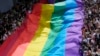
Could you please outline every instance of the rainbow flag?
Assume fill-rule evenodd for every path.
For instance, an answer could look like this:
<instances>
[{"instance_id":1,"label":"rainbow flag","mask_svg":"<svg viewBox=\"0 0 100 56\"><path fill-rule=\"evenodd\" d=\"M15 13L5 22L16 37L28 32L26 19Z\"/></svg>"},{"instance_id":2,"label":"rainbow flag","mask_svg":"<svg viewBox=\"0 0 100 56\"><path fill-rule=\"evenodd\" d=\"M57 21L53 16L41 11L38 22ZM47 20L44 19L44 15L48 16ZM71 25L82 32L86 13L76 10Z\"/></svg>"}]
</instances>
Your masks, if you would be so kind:
<instances>
[{"instance_id":1,"label":"rainbow flag","mask_svg":"<svg viewBox=\"0 0 100 56\"><path fill-rule=\"evenodd\" d=\"M9 37L0 48L0 56L80 56L79 50L80 46L79 42L80 43L82 39L81 35L82 37L81 27L82 29L84 15L83 14L84 10L83 9L83 4L81 0L64 0L60 1L60 0L55 1L49 0L50 3L48 4L49 3L43 4L45 3L39 3L35 4L34 8L31 14L29 14L27 13L26 19L20 27L10 36Z\"/></svg>"}]
</instances>

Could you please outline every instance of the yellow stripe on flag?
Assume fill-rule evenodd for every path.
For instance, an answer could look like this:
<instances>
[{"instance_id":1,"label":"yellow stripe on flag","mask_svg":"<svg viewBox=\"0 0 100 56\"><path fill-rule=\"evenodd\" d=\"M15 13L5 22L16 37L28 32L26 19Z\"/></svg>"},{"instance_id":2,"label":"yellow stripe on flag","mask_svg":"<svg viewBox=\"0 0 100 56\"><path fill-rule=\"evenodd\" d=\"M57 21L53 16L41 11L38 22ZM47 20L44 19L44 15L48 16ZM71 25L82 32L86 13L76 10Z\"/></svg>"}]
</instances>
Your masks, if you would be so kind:
<instances>
[{"instance_id":1,"label":"yellow stripe on flag","mask_svg":"<svg viewBox=\"0 0 100 56\"><path fill-rule=\"evenodd\" d=\"M54 10L54 8L53 4L45 4L43 5L42 6L42 11L41 15L40 24L38 29L35 35L35 37L33 37L33 38L26 50L24 54L24 56L40 56L42 50L48 38L48 36L50 32L50 23L52 14Z\"/></svg>"}]
</instances>

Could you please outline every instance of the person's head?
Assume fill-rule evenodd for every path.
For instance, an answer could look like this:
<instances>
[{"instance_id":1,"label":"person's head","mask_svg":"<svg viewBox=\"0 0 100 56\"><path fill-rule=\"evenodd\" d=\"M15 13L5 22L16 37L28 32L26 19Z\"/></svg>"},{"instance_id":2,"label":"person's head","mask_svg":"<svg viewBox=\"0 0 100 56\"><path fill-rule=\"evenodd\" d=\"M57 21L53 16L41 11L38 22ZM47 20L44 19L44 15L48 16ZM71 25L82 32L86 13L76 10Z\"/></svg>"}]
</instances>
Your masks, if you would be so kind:
<instances>
[{"instance_id":1,"label":"person's head","mask_svg":"<svg viewBox=\"0 0 100 56\"><path fill-rule=\"evenodd\" d=\"M100 33L100 29L98 27L96 30L96 33Z\"/></svg>"}]
</instances>

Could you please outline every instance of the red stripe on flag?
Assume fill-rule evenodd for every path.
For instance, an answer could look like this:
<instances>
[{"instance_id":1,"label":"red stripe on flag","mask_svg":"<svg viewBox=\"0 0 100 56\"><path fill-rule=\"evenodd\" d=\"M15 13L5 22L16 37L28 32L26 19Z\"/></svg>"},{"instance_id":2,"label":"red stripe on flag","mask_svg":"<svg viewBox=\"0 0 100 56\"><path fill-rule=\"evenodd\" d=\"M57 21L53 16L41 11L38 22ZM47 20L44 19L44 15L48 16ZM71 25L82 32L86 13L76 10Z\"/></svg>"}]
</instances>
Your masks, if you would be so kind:
<instances>
[{"instance_id":1,"label":"red stripe on flag","mask_svg":"<svg viewBox=\"0 0 100 56\"><path fill-rule=\"evenodd\" d=\"M48 0L40 0L40 3L44 3L44 4L48 3Z\"/></svg>"},{"instance_id":2,"label":"red stripe on flag","mask_svg":"<svg viewBox=\"0 0 100 56\"><path fill-rule=\"evenodd\" d=\"M41 14L41 10L42 6L41 8L42 5L40 4L36 4L32 13L33 14L27 14L26 20L22 26L17 30L16 31L16 32L12 34L9 38L2 46L0 50L0 56L12 56L13 53L19 45L26 43L30 43L30 42L32 38L35 34L35 33L38 28L39 23ZM23 56L24 53L26 48L28 47L27 46L23 47L23 51L21 51L20 55L18 51L18 55L16 52L16 55L21 56Z\"/></svg>"}]
</instances>

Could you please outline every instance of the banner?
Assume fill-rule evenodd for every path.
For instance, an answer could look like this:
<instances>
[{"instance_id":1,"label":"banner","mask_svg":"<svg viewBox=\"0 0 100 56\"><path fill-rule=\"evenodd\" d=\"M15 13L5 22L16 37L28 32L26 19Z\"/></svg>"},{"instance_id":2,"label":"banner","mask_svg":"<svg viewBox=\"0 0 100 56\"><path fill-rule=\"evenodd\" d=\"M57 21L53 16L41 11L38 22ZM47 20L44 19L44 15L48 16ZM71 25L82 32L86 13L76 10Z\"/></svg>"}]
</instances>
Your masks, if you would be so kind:
<instances>
[{"instance_id":1,"label":"banner","mask_svg":"<svg viewBox=\"0 0 100 56\"><path fill-rule=\"evenodd\" d=\"M10 36L8 38L1 47L0 50L0 56L80 56L79 47L80 49L80 43L82 39L82 33L81 29L83 25L83 19L84 17L83 12L84 12L83 8L83 4L81 0L66 0L59 2L57 0L57 3L48 4L38 3L34 5L34 8L31 14L27 14L26 19L22 25L21 27L20 27ZM51 2L55 2L53 1L51 0Z\"/></svg>"}]
</instances>

